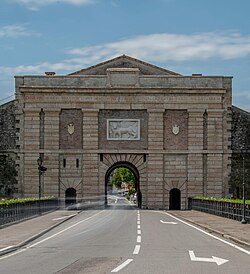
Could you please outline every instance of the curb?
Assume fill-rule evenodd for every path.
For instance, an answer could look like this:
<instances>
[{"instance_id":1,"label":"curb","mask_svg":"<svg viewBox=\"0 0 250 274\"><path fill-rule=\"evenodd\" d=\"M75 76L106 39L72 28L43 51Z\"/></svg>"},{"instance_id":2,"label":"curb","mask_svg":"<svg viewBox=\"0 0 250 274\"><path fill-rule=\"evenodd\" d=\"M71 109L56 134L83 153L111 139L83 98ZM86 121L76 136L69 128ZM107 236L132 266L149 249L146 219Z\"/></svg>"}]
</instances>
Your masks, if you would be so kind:
<instances>
[{"instance_id":1,"label":"curb","mask_svg":"<svg viewBox=\"0 0 250 274\"><path fill-rule=\"evenodd\" d=\"M31 242L36 239L40 237L56 227L65 222L74 217L80 213L80 211L73 215L72 215L57 223L45 229L38 233L23 241L17 245L14 246L5 250L1 251L0 252L0 257L4 255L12 252L15 251Z\"/></svg>"},{"instance_id":2,"label":"curb","mask_svg":"<svg viewBox=\"0 0 250 274\"><path fill-rule=\"evenodd\" d=\"M203 225L187 218L180 216L171 212L172 215L188 222L206 230L210 233L214 233L224 238L232 241L238 244L240 244L247 247L250 247L250 243L240 240L234 237L217 230L205 225Z\"/></svg>"}]
</instances>

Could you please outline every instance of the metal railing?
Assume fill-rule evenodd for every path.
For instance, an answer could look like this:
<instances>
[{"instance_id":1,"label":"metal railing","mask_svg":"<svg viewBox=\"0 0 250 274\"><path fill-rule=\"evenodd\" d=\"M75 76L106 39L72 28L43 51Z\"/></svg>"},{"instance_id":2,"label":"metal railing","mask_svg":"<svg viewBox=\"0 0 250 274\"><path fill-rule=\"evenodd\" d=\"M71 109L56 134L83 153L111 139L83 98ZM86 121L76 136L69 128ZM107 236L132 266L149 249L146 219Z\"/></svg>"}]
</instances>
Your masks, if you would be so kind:
<instances>
[{"instance_id":1,"label":"metal railing","mask_svg":"<svg viewBox=\"0 0 250 274\"><path fill-rule=\"evenodd\" d=\"M39 204L39 200L35 201L29 201L21 203L5 204L0 204L0 225L4 225L10 223L25 219L44 213L58 208L58 199L50 199L46 200L40 200Z\"/></svg>"},{"instance_id":2,"label":"metal railing","mask_svg":"<svg viewBox=\"0 0 250 274\"><path fill-rule=\"evenodd\" d=\"M243 207L242 203L226 202L208 200L196 199L189 198L189 209L191 209L204 212L215 215L231 219L240 221L242 220L243 212ZM245 217L247 222L250 223L250 205L246 203L245 210Z\"/></svg>"}]
</instances>

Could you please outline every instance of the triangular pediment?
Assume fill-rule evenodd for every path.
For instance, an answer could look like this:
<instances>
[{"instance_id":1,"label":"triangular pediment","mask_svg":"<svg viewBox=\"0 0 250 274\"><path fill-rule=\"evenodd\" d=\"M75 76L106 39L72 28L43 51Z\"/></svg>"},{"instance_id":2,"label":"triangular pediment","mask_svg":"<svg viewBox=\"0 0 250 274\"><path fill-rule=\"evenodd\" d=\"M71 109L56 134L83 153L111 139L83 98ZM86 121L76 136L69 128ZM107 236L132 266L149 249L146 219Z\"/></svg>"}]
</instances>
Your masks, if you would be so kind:
<instances>
[{"instance_id":1,"label":"triangular pediment","mask_svg":"<svg viewBox=\"0 0 250 274\"><path fill-rule=\"evenodd\" d=\"M114 68L137 68L139 69L139 73L143 75L172 75L176 76L181 74L179 74L169 70L164 69L148 63L142 61L128 56L127 55L123 55L109 60L90 67L74 72L68 75L106 75L107 73L107 69Z\"/></svg>"}]
</instances>

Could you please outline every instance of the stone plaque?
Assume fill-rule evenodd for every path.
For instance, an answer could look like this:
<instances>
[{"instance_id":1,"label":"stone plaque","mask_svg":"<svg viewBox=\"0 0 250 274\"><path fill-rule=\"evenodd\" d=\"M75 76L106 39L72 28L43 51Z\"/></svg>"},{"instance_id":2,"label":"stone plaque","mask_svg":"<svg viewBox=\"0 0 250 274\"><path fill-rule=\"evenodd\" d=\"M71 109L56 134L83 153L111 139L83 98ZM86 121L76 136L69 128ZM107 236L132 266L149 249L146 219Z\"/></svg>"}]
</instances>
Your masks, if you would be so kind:
<instances>
[{"instance_id":1,"label":"stone plaque","mask_svg":"<svg viewBox=\"0 0 250 274\"><path fill-rule=\"evenodd\" d=\"M140 120L138 119L108 119L107 122L107 140L140 140Z\"/></svg>"}]
</instances>

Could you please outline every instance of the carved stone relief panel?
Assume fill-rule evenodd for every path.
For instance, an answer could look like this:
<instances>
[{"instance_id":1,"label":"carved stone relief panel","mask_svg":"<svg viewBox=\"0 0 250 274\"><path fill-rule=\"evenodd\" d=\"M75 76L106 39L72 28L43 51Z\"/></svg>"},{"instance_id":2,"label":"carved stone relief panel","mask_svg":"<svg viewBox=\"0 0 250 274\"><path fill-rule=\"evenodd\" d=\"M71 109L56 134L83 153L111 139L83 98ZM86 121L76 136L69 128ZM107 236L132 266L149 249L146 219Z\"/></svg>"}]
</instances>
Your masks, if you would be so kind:
<instances>
[{"instance_id":1,"label":"carved stone relief panel","mask_svg":"<svg viewBox=\"0 0 250 274\"><path fill-rule=\"evenodd\" d=\"M102 149L147 149L148 142L147 138L148 122L148 114L146 110L99 110L99 148Z\"/></svg>"},{"instance_id":2,"label":"carved stone relief panel","mask_svg":"<svg viewBox=\"0 0 250 274\"><path fill-rule=\"evenodd\" d=\"M107 122L107 139L110 140L140 140L140 120L138 119L108 119Z\"/></svg>"}]
</instances>

